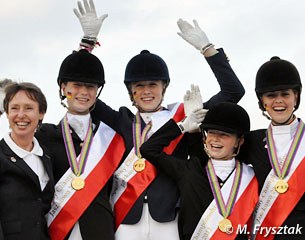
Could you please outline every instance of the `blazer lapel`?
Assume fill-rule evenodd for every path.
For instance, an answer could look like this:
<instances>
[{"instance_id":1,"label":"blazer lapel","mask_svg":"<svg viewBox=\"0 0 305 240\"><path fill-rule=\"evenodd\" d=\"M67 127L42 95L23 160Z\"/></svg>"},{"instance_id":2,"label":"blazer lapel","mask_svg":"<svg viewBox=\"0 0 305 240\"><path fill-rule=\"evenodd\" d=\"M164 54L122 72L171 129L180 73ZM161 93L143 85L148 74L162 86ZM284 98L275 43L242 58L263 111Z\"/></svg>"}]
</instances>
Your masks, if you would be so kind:
<instances>
[{"instance_id":1,"label":"blazer lapel","mask_svg":"<svg viewBox=\"0 0 305 240\"><path fill-rule=\"evenodd\" d=\"M50 156L46 154L44 154L41 158L43 165L49 177L49 180L47 186L50 183L54 184L53 168Z\"/></svg>"},{"instance_id":2,"label":"blazer lapel","mask_svg":"<svg viewBox=\"0 0 305 240\"><path fill-rule=\"evenodd\" d=\"M26 163L26 162L12 151L3 139L2 139L0 143L1 147L3 151L4 155L6 155L8 161L9 161L24 172L34 183L36 186L40 188L40 183L38 177L35 173Z\"/></svg>"}]
</instances>

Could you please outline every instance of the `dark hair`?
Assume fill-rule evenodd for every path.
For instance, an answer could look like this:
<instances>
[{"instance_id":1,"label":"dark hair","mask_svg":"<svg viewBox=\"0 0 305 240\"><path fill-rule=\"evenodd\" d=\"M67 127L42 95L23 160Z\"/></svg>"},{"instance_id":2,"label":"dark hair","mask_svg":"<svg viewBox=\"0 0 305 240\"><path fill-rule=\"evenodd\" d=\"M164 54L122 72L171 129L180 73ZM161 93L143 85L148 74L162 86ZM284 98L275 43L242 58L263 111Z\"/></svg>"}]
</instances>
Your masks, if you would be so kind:
<instances>
[{"instance_id":1,"label":"dark hair","mask_svg":"<svg viewBox=\"0 0 305 240\"><path fill-rule=\"evenodd\" d=\"M42 92L40 88L34 84L29 82L23 82L21 83L12 83L8 85L5 89L5 97L3 103L5 112L8 113L8 107L9 103L16 94L20 91L25 91L27 96L32 100L37 102L39 106L39 112L42 113L46 113L47 109L47 102L45 96Z\"/></svg>"},{"instance_id":2,"label":"dark hair","mask_svg":"<svg viewBox=\"0 0 305 240\"><path fill-rule=\"evenodd\" d=\"M10 79L5 78L5 79L0 80L0 88L4 88L3 89L5 88L9 85L13 83L14 82Z\"/></svg>"}]
</instances>

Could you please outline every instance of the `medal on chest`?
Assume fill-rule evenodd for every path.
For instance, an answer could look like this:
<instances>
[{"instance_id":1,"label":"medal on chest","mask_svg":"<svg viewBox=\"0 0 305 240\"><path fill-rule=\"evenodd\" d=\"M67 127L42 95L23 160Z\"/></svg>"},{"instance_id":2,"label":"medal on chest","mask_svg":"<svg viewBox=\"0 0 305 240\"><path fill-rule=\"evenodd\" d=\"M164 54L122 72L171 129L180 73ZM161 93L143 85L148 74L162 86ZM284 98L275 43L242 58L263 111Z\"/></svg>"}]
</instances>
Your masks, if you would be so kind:
<instances>
[{"instance_id":1,"label":"medal on chest","mask_svg":"<svg viewBox=\"0 0 305 240\"><path fill-rule=\"evenodd\" d=\"M74 177L71 182L71 186L74 190L78 191L84 188L85 186L85 180L81 176L85 168L88 155L93 138L92 122L91 119L87 130L86 136L84 140L81 152L78 158L78 160L76 155L72 137L71 134L67 116L66 114L61 123L63 137L70 168L74 175Z\"/></svg>"},{"instance_id":2,"label":"medal on chest","mask_svg":"<svg viewBox=\"0 0 305 240\"><path fill-rule=\"evenodd\" d=\"M280 179L276 182L275 189L278 193L285 193L288 189L288 184L285 180L281 179Z\"/></svg>"},{"instance_id":3,"label":"medal on chest","mask_svg":"<svg viewBox=\"0 0 305 240\"><path fill-rule=\"evenodd\" d=\"M146 164L145 163L146 160L141 156L140 150L139 150L141 145L145 142L148 136L148 132L149 132L152 126L151 122L149 122L144 128L142 132L141 123L141 119L140 114L138 111L135 116L135 119L132 126L133 126L133 140L134 150L137 157L138 155L138 160L135 161L133 165L133 167L134 171L139 172L137 173L144 171L145 169Z\"/></svg>"},{"instance_id":4,"label":"medal on chest","mask_svg":"<svg viewBox=\"0 0 305 240\"><path fill-rule=\"evenodd\" d=\"M142 172L145 168L145 159L143 158L139 158L136 162L135 160L133 167L136 172Z\"/></svg>"},{"instance_id":5,"label":"medal on chest","mask_svg":"<svg viewBox=\"0 0 305 240\"><path fill-rule=\"evenodd\" d=\"M297 130L291 145L286 156L282 165L282 168L277 156L275 144L272 133L272 129L271 125L267 130L267 149L269 157L270 163L274 172L274 173L278 178L278 180L276 181L274 190L280 194L284 194L285 193L289 190L289 185L285 178L288 175L296 153L297 153L300 142L304 133L304 124L301 120L298 125Z\"/></svg>"},{"instance_id":6,"label":"medal on chest","mask_svg":"<svg viewBox=\"0 0 305 240\"><path fill-rule=\"evenodd\" d=\"M74 178L73 179L71 183L72 188L76 190L80 190L84 188L85 184L84 178L83 180L81 177L76 177Z\"/></svg>"},{"instance_id":7,"label":"medal on chest","mask_svg":"<svg viewBox=\"0 0 305 240\"><path fill-rule=\"evenodd\" d=\"M236 160L236 166L234 178L232 186L231 191L226 202L225 201L223 197L217 177L211 159L210 159L207 164L206 169L209 180L210 186L212 190L215 201L219 212L223 217L223 218L218 224L218 229L222 232L229 234L232 233L233 226L231 221L228 218L230 215L234 206L237 197L240 184L241 181L242 165L239 161Z\"/></svg>"},{"instance_id":8,"label":"medal on chest","mask_svg":"<svg viewBox=\"0 0 305 240\"><path fill-rule=\"evenodd\" d=\"M233 227L231 221L229 219L225 218L223 219L219 222L218 227L220 231L225 233L230 232Z\"/></svg>"}]
</instances>

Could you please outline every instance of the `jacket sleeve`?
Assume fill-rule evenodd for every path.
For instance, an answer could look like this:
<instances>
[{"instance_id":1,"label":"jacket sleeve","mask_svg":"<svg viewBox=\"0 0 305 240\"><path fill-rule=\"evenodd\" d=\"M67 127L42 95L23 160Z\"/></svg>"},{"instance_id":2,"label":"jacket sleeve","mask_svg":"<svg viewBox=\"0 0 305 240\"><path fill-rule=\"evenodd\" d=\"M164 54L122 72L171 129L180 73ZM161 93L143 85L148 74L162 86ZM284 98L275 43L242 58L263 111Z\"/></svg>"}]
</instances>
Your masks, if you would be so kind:
<instances>
[{"instance_id":1,"label":"jacket sleeve","mask_svg":"<svg viewBox=\"0 0 305 240\"><path fill-rule=\"evenodd\" d=\"M257 156L266 156L267 154L266 141L266 129L260 129L252 131L251 131L245 134L244 137L244 142L241 147L239 154L235 157L238 159L242 161L247 164L252 164L253 166L260 165L261 165L265 162L261 160L263 159L257 158ZM268 160L268 164L269 166L269 162Z\"/></svg>"},{"instance_id":2,"label":"jacket sleeve","mask_svg":"<svg viewBox=\"0 0 305 240\"><path fill-rule=\"evenodd\" d=\"M149 161L158 168L177 181L183 174L184 169L187 163L186 159L182 159L166 154L163 150L163 148L169 145L171 141L175 139L181 135L181 132L174 120L171 119L165 124L157 131L145 142L144 142L140 148L141 155L147 160Z\"/></svg>"},{"instance_id":3,"label":"jacket sleeve","mask_svg":"<svg viewBox=\"0 0 305 240\"><path fill-rule=\"evenodd\" d=\"M102 122L106 124L119 134L122 135L123 131L129 128L130 128L130 123L134 116L129 110L129 109L125 107L121 107L118 112L107 105L99 99L97 99L95 107L91 113L92 118L97 119Z\"/></svg>"},{"instance_id":4,"label":"jacket sleeve","mask_svg":"<svg viewBox=\"0 0 305 240\"><path fill-rule=\"evenodd\" d=\"M2 225L0 221L0 240L4 240L3 230L2 229Z\"/></svg>"},{"instance_id":5,"label":"jacket sleeve","mask_svg":"<svg viewBox=\"0 0 305 240\"><path fill-rule=\"evenodd\" d=\"M204 147L203 136L201 132L197 132L195 133L185 133L188 149L188 153L190 157L196 157L200 159L204 158L203 156L207 155L206 154L204 150Z\"/></svg>"},{"instance_id":6,"label":"jacket sleeve","mask_svg":"<svg viewBox=\"0 0 305 240\"><path fill-rule=\"evenodd\" d=\"M227 58L223 50L224 49L218 49L219 52L213 56L206 58L207 61L215 76L217 80L221 90L215 95L203 104L204 108L208 109L218 103L223 102L231 102L238 103L245 93L244 87L243 86L236 75L231 67Z\"/></svg>"}]
</instances>

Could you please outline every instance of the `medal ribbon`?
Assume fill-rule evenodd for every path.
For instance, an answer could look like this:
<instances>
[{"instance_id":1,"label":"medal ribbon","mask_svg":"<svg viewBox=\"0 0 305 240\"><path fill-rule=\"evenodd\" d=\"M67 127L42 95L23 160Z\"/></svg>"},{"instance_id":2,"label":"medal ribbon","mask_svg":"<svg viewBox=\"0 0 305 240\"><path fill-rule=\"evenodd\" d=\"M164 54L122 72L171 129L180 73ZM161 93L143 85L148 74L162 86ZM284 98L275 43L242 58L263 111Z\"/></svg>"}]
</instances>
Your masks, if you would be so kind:
<instances>
[{"instance_id":1,"label":"medal ribbon","mask_svg":"<svg viewBox=\"0 0 305 240\"><path fill-rule=\"evenodd\" d=\"M86 163L93 137L92 122L90 118L90 120L87 131L79 158L78 162L77 159L73 142L68 121L67 115L65 115L65 116L61 122L62 132L63 137L67 155L69 162L70 167L72 171L76 176L80 176L85 168Z\"/></svg>"},{"instance_id":2,"label":"medal ribbon","mask_svg":"<svg viewBox=\"0 0 305 240\"><path fill-rule=\"evenodd\" d=\"M143 130L142 134L141 131L141 119L140 114L138 111L135 116L135 120L133 123L132 128L133 126L132 132L133 130L133 141L135 152L136 155L140 158L141 158L140 147L146 140L148 136L148 133L152 126L151 122L148 123Z\"/></svg>"},{"instance_id":3,"label":"medal ribbon","mask_svg":"<svg viewBox=\"0 0 305 240\"><path fill-rule=\"evenodd\" d=\"M282 168L280 166L276 152L276 150L274 140L272 134L272 130L271 126L268 127L267 132L267 143L268 149L267 147L270 162L273 170L274 170L276 176L282 179L286 177L290 170L291 165L295 156L297 152L302 138L304 133L304 124L301 120L298 125L297 130L292 143L290 147L287 155L284 161Z\"/></svg>"},{"instance_id":4,"label":"medal ribbon","mask_svg":"<svg viewBox=\"0 0 305 240\"><path fill-rule=\"evenodd\" d=\"M207 164L206 169L208 177L213 194L219 213L225 218L226 218L230 215L236 200L237 194L238 196L238 191L240 186L242 169L242 164L238 161L236 159L236 170L233 182L233 185L226 204L223 198L219 184L213 165L211 159L210 159Z\"/></svg>"}]
</instances>

